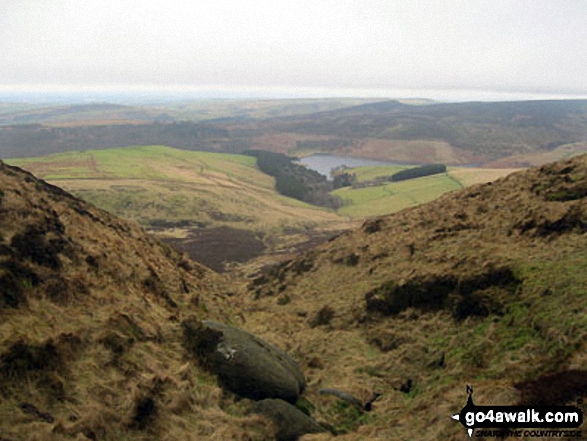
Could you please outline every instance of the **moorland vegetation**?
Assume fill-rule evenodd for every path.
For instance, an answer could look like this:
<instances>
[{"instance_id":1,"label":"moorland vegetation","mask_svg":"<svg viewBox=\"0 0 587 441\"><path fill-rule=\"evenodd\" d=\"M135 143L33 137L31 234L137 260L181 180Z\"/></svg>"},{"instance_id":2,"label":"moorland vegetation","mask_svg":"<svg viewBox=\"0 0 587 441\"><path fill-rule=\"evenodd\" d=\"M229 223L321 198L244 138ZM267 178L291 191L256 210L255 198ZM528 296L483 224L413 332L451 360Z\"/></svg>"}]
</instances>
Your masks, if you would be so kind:
<instances>
[{"instance_id":1,"label":"moorland vegetation","mask_svg":"<svg viewBox=\"0 0 587 441\"><path fill-rule=\"evenodd\" d=\"M540 405L576 404L587 395L587 178L586 101L576 101L441 104L410 106L397 102L377 102L342 108L315 107L306 102L282 112L297 114L269 119L273 106L242 107L209 123L181 122L170 116L139 126L136 121L48 126L38 124L39 108L9 108L8 115L31 112L30 124L0 127L1 157L38 156L14 161L34 174L0 162L0 439L209 439L214 440L295 439L304 432L306 441L383 439L458 440L467 435L450 417L464 406L467 384L474 387L476 403ZM353 184L322 193L344 201L337 213L277 194L278 176L287 176L285 187L310 194L316 181L296 169L286 155L309 154L314 150L415 163L447 163L446 172L382 185L367 185L409 168L405 166L353 168ZM247 249L254 262L222 276L154 238L163 237L178 248L191 242L190 252L205 248L199 234L210 233L209 250ZM258 148L285 155L259 154L279 161L273 177L261 172L260 157L209 152L195 152L151 145L156 141L188 149L236 152ZM474 163L508 166L540 165L493 180L505 171L453 165ZM106 112L125 114L126 108L97 109L90 106L81 113ZM275 381L271 391L261 396L257 387ZM149 144L137 147L105 149L110 145ZM38 158L47 152L85 150ZM341 219L341 214L361 219L353 224ZM228 270L221 256L217 270ZM257 376L238 376L250 370Z\"/></svg>"},{"instance_id":2,"label":"moorland vegetation","mask_svg":"<svg viewBox=\"0 0 587 441\"><path fill-rule=\"evenodd\" d=\"M570 404L587 392L586 345L587 155L569 160L515 173L497 181L450 193L431 203L367 221L362 226L250 279L232 280L213 273L146 234L135 224L123 221L19 169L0 164L0 276L2 280L0 311L0 432L8 439L189 439L274 439L283 430L270 416L275 403L259 406L218 383L218 377L194 358L188 324L213 321L238 326L254 334L257 347L264 340L296 362L304 376L303 394L294 404L314 421L306 440L359 439L463 439L463 428L449 417L465 403L465 385L473 385L477 403ZM230 361L234 348L217 340L204 340L216 351Z\"/></svg>"},{"instance_id":3,"label":"moorland vegetation","mask_svg":"<svg viewBox=\"0 0 587 441\"><path fill-rule=\"evenodd\" d=\"M351 223L336 214L278 194L275 190L275 179L257 169L256 158L251 156L187 151L161 146L143 146L82 152L71 152L44 157L26 158L10 161L67 190L79 197L123 218L134 221L171 244L189 253L191 257L218 271L223 271L227 263L241 263L260 256L280 258L349 227ZM258 264L262 266L267 263L262 259Z\"/></svg>"}]
</instances>

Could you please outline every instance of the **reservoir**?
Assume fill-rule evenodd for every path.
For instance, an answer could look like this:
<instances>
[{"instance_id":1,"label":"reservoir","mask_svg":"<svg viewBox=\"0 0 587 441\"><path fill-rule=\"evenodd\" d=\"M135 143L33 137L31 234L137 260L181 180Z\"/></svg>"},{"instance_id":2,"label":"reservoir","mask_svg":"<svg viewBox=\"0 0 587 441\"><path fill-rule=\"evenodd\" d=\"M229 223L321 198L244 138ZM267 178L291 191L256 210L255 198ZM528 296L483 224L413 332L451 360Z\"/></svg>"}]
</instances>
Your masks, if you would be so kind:
<instances>
[{"instance_id":1,"label":"reservoir","mask_svg":"<svg viewBox=\"0 0 587 441\"><path fill-rule=\"evenodd\" d=\"M392 162L381 161L354 157L347 157L325 154L315 154L300 159L299 162L308 168L326 176L331 180L331 170L344 166L351 168L353 167L366 166L378 166L401 165L406 165Z\"/></svg>"}]
</instances>

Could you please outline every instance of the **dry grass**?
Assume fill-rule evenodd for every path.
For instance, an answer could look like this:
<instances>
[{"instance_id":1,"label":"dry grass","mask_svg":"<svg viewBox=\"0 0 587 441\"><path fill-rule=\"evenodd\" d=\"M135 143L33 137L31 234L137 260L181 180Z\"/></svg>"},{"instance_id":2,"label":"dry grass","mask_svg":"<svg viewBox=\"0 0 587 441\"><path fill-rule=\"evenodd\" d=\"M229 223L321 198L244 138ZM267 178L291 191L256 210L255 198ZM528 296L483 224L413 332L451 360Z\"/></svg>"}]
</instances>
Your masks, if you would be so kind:
<instances>
[{"instance_id":1,"label":"dry grass","mask_svg":"<svg viewBox=\"0 0 587 441\"><path fill-rule=\"evenodd\" d=\"M386 161L394 161L404 163L432 163L451 164L455 165L460 164L466 164L474 162L473 154L458 149L443 141L413 140L404 140L370 139L368 138L361 141L358 146L341 147L332 153L375 159Z\"/></svg>"},{"instance_id":2,"label":"dry grass","mask_svg":"<svg viewBox=\"0 0 587 441\"><path fill-rule=\"evenodd\" d=\"M255 440L270 439L271 427L258 417L246 415L246 402L221 391L213 377L192 364L181 343L181 320L193 315L237 324L290 353L300 363L307 378L306 406L317 420L330 424L342 440L386 439L459 440L466 436L461 426L449 418L465 404L465 385L472 384L477 403L515 404L521 399L520 385L566 369L584 370L587 329L587 235L587 159L587 155L569 162L513 174L490 185L480 185L445 196L432 203L366 222L359 230L344 235L266 273L253 284L245 280L227 282L146 236L139 228L74 199L32 177L1 167L0 274L3 284L0 312L0 434L10 439L218 439ZM380 393L369 412L363 412L331 396L318 394L319 388L336 388L365 402ZM308 435L305 440L332 440L332 434ZM43 254L25 246L34 242Z\"/></svg>"},{"instance_id":3,"label":"dry grass","mask_svg":"<svg viewBox=\"0 0 587 441\"><path fill-rule=\"evenodd\" d=\"M273 271L247 289L245 308L246 328L290 350L302 364L308 378L307 398L315 407L312 415L349 433L337 439L348 440L379 439L463 439L463 428L449 417L462 408L466 400L465 385L473 384L477 403L515 404L522 398L514 384L565 369L584 369L587 284L586 219L587 155L570 162L513 174L490 185L480 185L442 197L434 202L366 223L361 230L346 234ZM389 283L413 287L408 291L424 297L391 314L369 308L366 294ZM381 393L370 413L350 414L336 398L317 395L318 388L337 388L366 401L374 392ZM334 311L332 319L322 326L314 326L313 319L326 305ZM441 280L458 281L441 303L432 300L441 288ZM501 283L503 272L497 268L510 268L513 280ZM331 435L311 435L307 440L331 440ZM394 301L394 294L381 297L382 304ZM289 298L287 305L279 304L282 296Z\"/></svg>"},{"instance_id":4,"label":"dry grass","mask_svg":"<svg viewBox=\"0 0 587 441\"><path fill-rule=\"evenodd\" d=\"M509 168L490 168L460 167L449 167L449 174L462 183L464 187L468 187L472 185L491 182L520 170L520 168L515 169Z\"/></svg>"},{"instance_id":5,"label":"dry grass","mask_svg":"<svg viewBox=\"0 0 587 441\"><path fill-rule=\"evenodd\" d=\"M576 143L564 144L552 150L541 152L530 153L506 157L485 165L489 167L519 167L540 166L552 162L564 160L569 158L587 153L587 143L583 142L578 142Z\"/></svg>"},{"instance_id":6,"label":"dry grass","mask_svg":"<svg viewBox=\"0 0 587 441\"><path fill-rule=\"evenodd\" d=\"M100 439L105 440L206 439L265 440L271 429L257 417L245 415L245 404L224 395L213 377L196 367L182 346L181 320L189 316L225 321L239 320L226 299L224 282L214 274L149 237L136 225L122 221L16 170L10 170L0 163L1 209L0 299L0 432L5 439ZM18 247L26 236L31 249ZM32 234L38 228L42 235ZM36 247L45 254L33 252Z\"/></svg>"}]
</instances>

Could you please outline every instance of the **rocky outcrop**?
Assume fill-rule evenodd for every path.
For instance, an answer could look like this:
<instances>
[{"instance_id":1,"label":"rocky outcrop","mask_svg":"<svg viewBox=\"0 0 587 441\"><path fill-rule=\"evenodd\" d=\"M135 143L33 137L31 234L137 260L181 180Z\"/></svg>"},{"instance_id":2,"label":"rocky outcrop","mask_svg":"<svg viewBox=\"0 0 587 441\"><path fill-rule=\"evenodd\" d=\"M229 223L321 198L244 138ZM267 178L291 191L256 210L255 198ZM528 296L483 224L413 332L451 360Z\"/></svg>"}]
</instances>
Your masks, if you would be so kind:
<instances>
[{"instance_id":1,"label":"rocky outcrop","mask_svg":"<svg viewBox=\"0 0 587 441\"><path fill-rule=\"evenodd\" d=\"M199 361L207 366L210 370L218 375L223 387L243 397L259 400L270 398L279 398L288 402L295 403L305 388L305 382L303 374L297 364L288 354L253 335L237 328L216 322L210 321L199 322L195 320L188 320L183 323L184 331L184 342L187 348L195 354Z\"/></svg>"},{"instance_id":2,"label":"rocky outcrop","mask_svg":"<svg viewBox=\"0 0 587 441\"><path fill-rule=\"evenodd\" d=\"M267 417L272 420L276 427L275 439L278 441L294 441L305 434L325 432L327 430L296 407L280 399L265 399L255 404L253 411Z\"/></svg>"}]
</instances>

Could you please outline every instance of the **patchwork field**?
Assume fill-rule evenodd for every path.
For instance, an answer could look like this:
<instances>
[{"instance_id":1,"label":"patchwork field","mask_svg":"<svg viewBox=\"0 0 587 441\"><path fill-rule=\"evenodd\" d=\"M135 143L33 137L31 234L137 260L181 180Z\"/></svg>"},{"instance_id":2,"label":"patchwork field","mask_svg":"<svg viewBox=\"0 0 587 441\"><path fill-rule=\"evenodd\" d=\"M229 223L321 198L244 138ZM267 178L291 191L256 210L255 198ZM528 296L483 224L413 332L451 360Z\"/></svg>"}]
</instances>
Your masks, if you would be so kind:
<instances>
[{"instance_id":1,"label":"patchwork field","mask_svg":"<svg viewBox=\"0 0 587 441\"><path fill-rule=\"evenodd\" d=\"M450 167L446 173L397 182L391 182L381 185L358 188L347 187L336 190L332 193L342 198L344 205L337 211L342 215L359 218L389 214L434 200L445 193L480 183L490 182L511 173L515 169L492 169L457 167ZM403 169L408 168L407 166L371 166L369 167L358 167L351 170L356 176L359 183L373 180L380 177L389 176Z\"/></svg>"},{"instance_id":2,"label":"patchwork field","mask_svg":"<svg viewBox=\"0 0 587 441\"><path fill-rule=\"evenodd\" d=\"M444 174L362 188L341 188L332 193L342 198L344 204L337 213L282 196L275 191L273 178L259 171L254 157L220 153L187 151L161 146L143 146L112 149L71 152L41 157L7 160L11 164L20 166L40 177L107 211L136 222L175 247L186 252L194 259L218 271L251 262L246 270L254 272L261 268L291 256L296 252L322 242L368 217L388 214L433 200L445 193L478 183L492 181L514 170L452 167ZM409 166L371 166L352 169L359 183L390 175Z\"/></svg>"},{"instance_id":3,"label":"patchwork field","mask_svg":"<svg viewBox=\"0 0 587 441\"><path fill-rule=\"evenodd\" d=\"M6 162L21 167L101 208L136 222L163 238L175 242L182 241L192 257L221 271L223 260L241 262L231 251L206 237L199 241L202 236L200 229L219 229L225 232L231 230L232 242L240 238L248 244L255 243L255 247L242 247L234 243L234 247L246 251L242 258L246 260L260 254L284 255L307 242L313 242L317 236L325 238L351 225L345 219L334 213L277 194L274 189L274 179L257 170L253 156L186 151L160 146L149 146L67 153L38 158L15 159Z\"/></svg>"}]
</instances>

